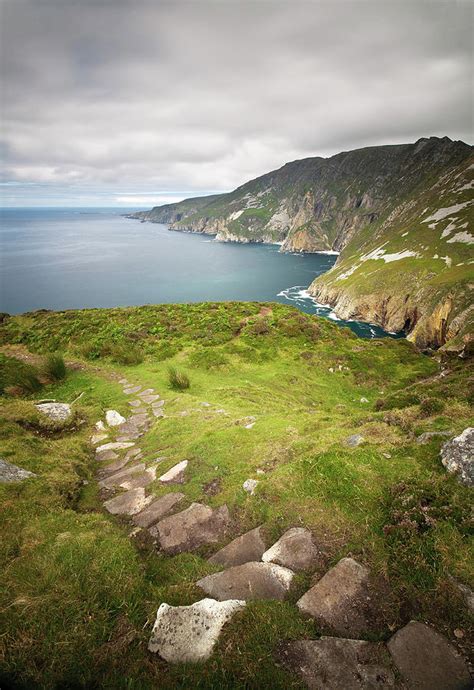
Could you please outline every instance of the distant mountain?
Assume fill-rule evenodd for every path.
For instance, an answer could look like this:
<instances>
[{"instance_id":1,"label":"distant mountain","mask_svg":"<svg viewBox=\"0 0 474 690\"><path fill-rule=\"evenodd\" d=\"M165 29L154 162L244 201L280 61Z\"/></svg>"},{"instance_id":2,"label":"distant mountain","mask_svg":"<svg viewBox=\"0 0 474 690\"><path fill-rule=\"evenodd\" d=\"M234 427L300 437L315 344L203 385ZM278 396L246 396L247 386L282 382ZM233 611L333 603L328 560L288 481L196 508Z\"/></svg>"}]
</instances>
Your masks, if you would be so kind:
<instances>
[{"instance_id":1,"label":"distant mountain","mask_svg":"<svg viewBox=\"0 0 474 690\"><path fill-rule=\"evenodd\" d=\"M331 305L339 316L374 322L389 330L405 330L421 348L448 346L461 349L472 333L474 320L473 290L474 286L474 256L472 228L474 160L473 147L447 138L421 138L414 144L372 147L341 153L329 158L309 158L293 162L247 183L230 193L186 200L131 215L142 220L168 224L171 229L213 234L218 240L242 242L279 242L283 251L312 252L332 250L341 253L333 269L313 282L309 291L318 301Z\"/></svg>"}]
</instances>

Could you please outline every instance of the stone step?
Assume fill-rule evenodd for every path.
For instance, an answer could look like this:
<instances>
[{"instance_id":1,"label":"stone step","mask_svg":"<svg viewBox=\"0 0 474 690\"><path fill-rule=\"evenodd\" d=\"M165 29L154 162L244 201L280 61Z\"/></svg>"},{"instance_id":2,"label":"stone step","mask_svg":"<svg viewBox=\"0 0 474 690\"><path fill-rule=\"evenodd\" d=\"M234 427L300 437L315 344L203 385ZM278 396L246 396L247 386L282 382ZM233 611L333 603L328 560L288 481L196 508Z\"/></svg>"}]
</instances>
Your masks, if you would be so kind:
<instances>
[{"instance_id":1,"label":"stone step","mask_svg":"<svg viewBox=\"0 0 474 690\"><path fill-rule=\"evenodd\" d=\"M99 446L96 450L96 455L102 454L105 451L111 451L122 450L130 448L136 445L132 442L112 442Z\"/></svg>"},{"instance_id":2,"label":"stone step","mask_svg":"<svg viewBox=\"0 0 474 690\"><path fill-rule=\"evenodd\" d=\"M174 607L164 603L159 607L148 647L149 651L158 653L166 661L170 663L193 663L205 661L209 658L225 623L237 612L242 610L245 606L245 602L239 601L218 602L212 599L204 599L189 606L180 606Z\"/></svg>"},{"instance_id":3,"label":"stone step","mask_svg":"<svg viewBox=\"0 0 474 690\"><path fill-rule=\"evenodd\" d=\"M318 549L309 530L297 527L287 530L275 544L263 554L261 558L263 562L272 562L282 566L298 571L305 570L316 567L322 561L322 554Z\"/></svg>"},{"instance_id":4,"label":"stone step","mask_svg":"<svg viewBox=\"0 0 474 690\"><path fill-rule=\"evenodd\" d=\"M162 552L173 555L187 551L194 551L204 545L221 541L229 529L230 521L229 511L226 505L213 509L203 504L193 503L190 507L180 512L160 520L153 529Z\"/></svg>"},{"instance_id":5,"label":"stone step","mask_svg":"<svg viewBox=\"0 0 474 690\"><path fill-rule=\"evenodd\" d=\"M195 583L210 596L221 601L232 599L250 600L261 599L270 599L283 600L290 588L294 573L290 569L271 563L249 562L242 565L232 567L224 571L207 576Z\"/></svg>"},{"instance_id":6,"label":"stone step","mask_svg":"<svg viewBox=\"0 0 474 690\"><path fill-rule=\"evenodd\" d=\"M157 394L139 394L139 396L144 403L150 404L158 400L161 397Z\"/></svg>"},{"instance_id":7,"label":"stone step","mask_svg":"<svg viewBox=\"0 0 474 690\"><path fill-rule=\"evenodd\" d=\"M238 537L225 546L208 559L210 563L214 564L221 565L227 568L234 566L241 565L247 562L260 560L266 548L261 532L262 528L260 526Z\"/></svg>"},{"instance_id":8,"label":"stone step","mask_svg":"<svg viewBox=\"0 0 474 690\"><path fill-rule=\"evenodd\" d=\"M140 463L116 472L104 479L99 482L99 486L102 488L111 488L115 486L119 486L121 481L125 478L138 472L143 472L146 467L144 463Z\"/></svg>"},{"instance_id":9,"label":"stone step","mask_svg":"<svg viewBox=\"0 0 474 690\"><path fill-rule=\"evenodd\" d=\"M152 496L146 497L144 488L139 488L135 489L132 489L103 503L106 510L112 514L125 515L133 515L143 510L152 500Z\"/></svg>"},{"instance_id":10,"label":"stone step","mask_svg":"<svg viewBox=\"0 0 474 690\"><path fill-rule=\"evenodd\" d=\"M153 532L152 526L172 511L184 498L184 494L177 492L173 492L156 499L151 503L142 511L133 517L133 522L138 526L144 528L151 528L150 533L155 539L158 535Z\"/></svg>"},{"instance_id":11,"label":"stone step","mask_svg":"<svg viewBox=\"0 0 474 690\"><path fill-rule=\"evenodd\" d=\"M130 386L123 387L125 388L123 390L124 394L129 395L137 393L142 389L142 386L138 385L130 387Z\"/></svg>"},{"instance_id":12,"label":"stone step","mask_svg":"<svg viewBox=\"0 0 474 690\"><path fill-rule=\"evenodd\" d=\"M159 478L160 483L165 484L180 484L184 483L185 475L186 470L188 465L188 461L184 460L174 466Z\"/></svg>"}]
</instances>

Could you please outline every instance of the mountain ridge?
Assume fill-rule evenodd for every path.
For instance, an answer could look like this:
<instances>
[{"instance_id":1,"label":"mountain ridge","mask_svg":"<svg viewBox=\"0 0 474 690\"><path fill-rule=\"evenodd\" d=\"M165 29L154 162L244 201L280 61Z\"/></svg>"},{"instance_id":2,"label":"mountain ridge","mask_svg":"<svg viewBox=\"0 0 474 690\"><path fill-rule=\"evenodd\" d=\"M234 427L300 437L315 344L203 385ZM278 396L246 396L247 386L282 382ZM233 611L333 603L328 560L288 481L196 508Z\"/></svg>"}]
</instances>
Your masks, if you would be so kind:
<instances>
[{"instance_id":1,"label":"mountain ridge","mask_svg":"<svg viewBox=\"0 0 474 690\"><path fill-rule=\"evenodd\" d=\"M209 234L221 241L279 243L282 251L301 252L336 251L341 253L334 267L311 284L309 292L318 301L332 306L338 316L374 322L389 330L405 330L420 348L445 346L448 341L463 349L472 324L472 269L474 237L468 232L472 225L473 147L461 141L453 141L447 137L422 137L414 143L376 146L341 152L328 158L310 157L291 162L245 183L229 193L191 199L130 215L141 220L168 224L170 229ZM366 280L368 274L374 274L373 285Z\"/></svg>"}]
</instances>

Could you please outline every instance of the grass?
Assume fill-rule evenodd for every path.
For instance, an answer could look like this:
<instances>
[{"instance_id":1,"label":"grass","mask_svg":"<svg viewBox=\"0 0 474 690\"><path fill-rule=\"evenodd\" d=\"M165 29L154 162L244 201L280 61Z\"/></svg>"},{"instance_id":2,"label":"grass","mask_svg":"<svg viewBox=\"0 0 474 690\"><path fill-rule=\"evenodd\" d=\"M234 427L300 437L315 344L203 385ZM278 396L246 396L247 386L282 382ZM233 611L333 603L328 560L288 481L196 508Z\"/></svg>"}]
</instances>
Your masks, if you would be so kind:
<instances>
[{"instance_id":1,"label":"grass","mask_svg":"<svg viewBox=\"0 0 474 690\"><path fill-rule=\"evenodd\" d=\"M44 366L44 373L47 379L51 381L60 381L66 378L67 372L67 368L65 363L64 358L61 353L55 353L47 356Z\"/></svg>"},{"instance_id":2,"label":"grass","mask_svg":"<svg viewBox=\"0 0 474 690\"><path fill-rule=\"evenodd\" d=\"M95 423L110 408L127 415L128 401L115 379L123 377L154 389L165 398L165 414L140 441L146 463L161 455L163 472L186 457L189 461L184 507L193 501L229 506L238 534L263 523L270 544L289 526L307 525L325 552L327 567L349 553L369 565L375 574L388 579L392 595L387 621L397 627L412 617L429 621L455 643L453 629L470 630L467 612L449 577L472 583L472 540L467 514L469 491L445 472L439 460L440 437L423 446L416 443L416 434L442 428L457 433L472 423L468 381L473 362L452 359L447 377L436 379L437 361L417 353L408 341L358 339L348 330L277 304L263 317L260 304L229 303L43 313L9 318L0 329L2 376L20 366L8 355L31 352L40 360L59 348L70 366L67 378L43 385L41 397L76 403L73 424L50 429L34 407L35 393L12 397L4 387L0 402L0 456L39 475L19 485L0 485L1 574L0 579L0 679L4 687L206 688L298 688L300 683L275 664L275 651L281 639L315 638L321 633L317 626L300 615L293 602L310 586L311 574L299 576L287 602L253 602L227 626L211 659L206 664L170 667L145 649L159 603L188 604L202 597L195 580L215 570L205 559L214 549L169 558L161 556L145 542L129 538L130 524L104 513L95 481L95 464L89 438ZM138 345L144 361L119 365L105 344L111 341ZM169 368L188 373L193 385L185 390L169 388ZM260 479L254 496L247 495L241 485L248 478ZM344 441L354 432L364 436L364 444L350 449ZM93 362L84 356L85 345L96 347ZM217 479L218 492L209 496L205 487ZM149 489L158 496L167 491L154 483ZM251 430L244 427L248 416L257 418Z\"/></svg>"},{"instance_id":3,"label":"grass","mask_svg":"<svg viewBox=\"0 0 474 690\"><path fill-rule=\"evenodd\" d=\"M189 389L190 385L190 381L188 375L182 371L179 370L174 367L168 367L168 373L169 387L174 390L185 390Z\"/></svg>"}]
</instances>

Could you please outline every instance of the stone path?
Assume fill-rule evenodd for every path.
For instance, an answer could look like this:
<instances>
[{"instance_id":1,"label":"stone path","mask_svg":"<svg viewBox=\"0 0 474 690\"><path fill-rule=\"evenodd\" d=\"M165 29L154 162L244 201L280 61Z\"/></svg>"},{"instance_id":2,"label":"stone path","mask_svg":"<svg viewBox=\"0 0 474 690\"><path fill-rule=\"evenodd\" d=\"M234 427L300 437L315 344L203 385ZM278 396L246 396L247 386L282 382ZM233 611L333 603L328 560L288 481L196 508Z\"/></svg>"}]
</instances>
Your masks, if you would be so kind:
<instances>
[{"instance_id":1,"label":"stone path","mask_svg":"<svg viewBox=\"0 0 474 690\"><path fill-rule=\"evenodd\" d=\"M319 690L382 689L402 687L397 679L401 678L405 688L460 690L471 687L467 663L443 636L422 623L412 622L394 634L386 645L357 638L373 633L379 603L369 569L352 558L343 558L323 575L295 604L301 613L313 619L319 627L336 636L280 643L276 661L298 676L307 687ZM120 379L124 394L129 396L130 415L126 418L113 410L107 410L104 420L98 420L91 442L96 445L97 479L104 496L104 508L111 513L131 520L137 530L147 532L159 550L169 556L198 550L202 547L225 542L231 535L231 520L226 504L215 509L200 502L182 507L186 496L172 487L186 482L190 462L183 460L161 474L157 471L164 457L147 464L136 442L165 415L165 402L154 390ZM208 596L188 606L171 606L163 602L158 610L148 648L170 663L199 662L209 658L224 625L246 606L246 601L268 599L281 601L287 598L295 573L321 571L324 565L324 555L308 529L301 527L290 528L273 544L266 543L262 525L230 540L207 560L223 570L197 580L196 585ZM166 494L157 497L147 491L153 481L157 486L171 488ZM249 479L243 488L252 495L259 482ZM349 436L348 445L357 445L361 439Z\"/></svg>"}]
</instances>

